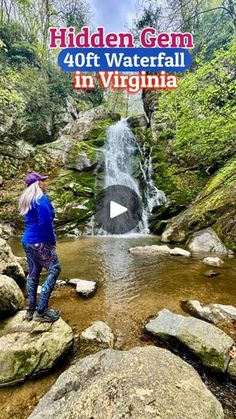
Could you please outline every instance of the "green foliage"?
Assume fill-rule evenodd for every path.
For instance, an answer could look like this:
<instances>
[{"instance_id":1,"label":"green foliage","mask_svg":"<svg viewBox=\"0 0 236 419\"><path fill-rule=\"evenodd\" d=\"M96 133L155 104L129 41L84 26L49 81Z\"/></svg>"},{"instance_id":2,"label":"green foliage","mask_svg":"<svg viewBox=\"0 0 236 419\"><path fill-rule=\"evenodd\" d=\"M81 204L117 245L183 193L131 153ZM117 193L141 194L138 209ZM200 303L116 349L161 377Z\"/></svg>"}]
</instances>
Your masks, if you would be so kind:
<instances>
[{"instance_id":1,"label":"green foliage","mask_svg":"<svg viewBox=\"0 0 236 419\"><path fill-rule=\"evenodd\" d=\"M200 168L206 169L212 165L221 165L225 159L232 155L236 150L236 44L233 43L228 51L220 50L212 61L200 65L194 73L188 73L179 80L179 88L175 91L167 91L160 94L159 98L158 113L160 121L163 119L173 125L175 125L175 136L173 142L173 148L177 157L188 165L196 165Z\"/></svg>"},{"instance_id":2,"label":"green foliage","mask_svg":"<svg viewBox=\"0 0 236 419\"><path fill-rule=\"evenodd\" d=\"M63 114L66 110L68 96L73 96L74 99L78 101L78 111L96 106L102 103L103 97L101 90L97 88L90 94L83 93L80 95L72 90L72 86L71 75L60 70L57 63L48 59L43 46L37 37L37 33L29 34L19 23L12 21L6 22L2 21L0 26L0 120L2 128L0 135L4 139L8 138L13 139L23 139L34 144L46 142L50 141L54 139L63 121ZM27 7L28 2L23 2L25 7Z\"/></svg>"}]
</instances>

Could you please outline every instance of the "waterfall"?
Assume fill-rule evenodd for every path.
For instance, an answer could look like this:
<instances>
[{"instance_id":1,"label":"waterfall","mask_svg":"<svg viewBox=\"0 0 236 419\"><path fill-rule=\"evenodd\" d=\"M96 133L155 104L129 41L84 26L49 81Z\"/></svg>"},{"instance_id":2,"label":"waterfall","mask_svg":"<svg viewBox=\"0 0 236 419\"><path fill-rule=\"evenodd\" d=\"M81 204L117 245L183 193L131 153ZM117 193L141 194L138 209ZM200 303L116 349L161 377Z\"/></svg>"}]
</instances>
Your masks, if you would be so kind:
<instances>
[{"instance_id":1,"label":"waterfall","mask_svg":"<svg viewBox=\"0 0 236 419\"><path fill-rule=\"evenodd\" d=\"M152 168L151 155L144 157L143 153L137 143L136 138L130 128L126 119L122 119L108 128L106 136L106 144L103 150L105 162L105 188L114 185L123 185L128 187L135 191L144 203L142 219L139 224L136 231L143 234L148 234L148 217L151 213L154 206L163 204L167 201L164 193L156 188L152 176ZM138 177L141 176L135 176L135 172L140 174L143 179L145 186L143 191L140 188Z\"/></svg>"}]
</instances>

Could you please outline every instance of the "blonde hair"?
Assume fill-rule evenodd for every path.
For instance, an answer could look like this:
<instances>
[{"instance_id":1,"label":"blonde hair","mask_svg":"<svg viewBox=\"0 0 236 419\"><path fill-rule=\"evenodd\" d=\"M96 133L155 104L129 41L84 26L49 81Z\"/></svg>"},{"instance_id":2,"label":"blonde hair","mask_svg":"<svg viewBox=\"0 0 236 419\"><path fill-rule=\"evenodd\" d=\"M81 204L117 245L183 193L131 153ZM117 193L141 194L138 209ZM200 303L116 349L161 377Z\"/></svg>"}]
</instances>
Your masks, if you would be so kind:
<instances>
[{"instance_id":1,"label":"blonde hair","mask_svg":"<svg viewBox=\"0 0 236 419\"><path fill-rule=\"evenodd\" d=\"M38 204L38 200L42 197L43 193L40 187L39 186L39 182L37 181L31 185L27 187L21 195L19 199L18 209L19 209L21 215L23 215L27 214L30 209L32 208L32 204L33 202L37 202Z\"/></svg>"}]
</instances>

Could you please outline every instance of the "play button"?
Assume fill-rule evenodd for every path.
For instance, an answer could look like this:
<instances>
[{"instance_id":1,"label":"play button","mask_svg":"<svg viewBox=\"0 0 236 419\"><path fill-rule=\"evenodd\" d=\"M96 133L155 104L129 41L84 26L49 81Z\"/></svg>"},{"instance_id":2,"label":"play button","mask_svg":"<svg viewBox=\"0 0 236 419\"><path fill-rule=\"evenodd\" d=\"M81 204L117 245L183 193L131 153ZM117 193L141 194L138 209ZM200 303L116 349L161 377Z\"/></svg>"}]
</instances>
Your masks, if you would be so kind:
<instances>
[{"instance_id":1,"label":"play button","mask_svg":"<svg viewBox=\"0 0 236 419\"><path fill-rule=\"evenodd\" d=\"M116 217L124 213L129 210L127 208L113 201L111 201L110 204L110 217L111 219Z\"/></svg>"},{"instance_id":2,"label":"play button","mask_svg":"<svg viewBox=\"0 0 236 419\"><path fill-rule=\"evenodd\" d=\"M109 234L124 234L129 232L134 229L142 219L143 209L141 199L137 193L128 187L120 185L112 185L100 192L97 197L96 204L95 222L97 227L102 229Z\"/></svg>"}]
</instances>

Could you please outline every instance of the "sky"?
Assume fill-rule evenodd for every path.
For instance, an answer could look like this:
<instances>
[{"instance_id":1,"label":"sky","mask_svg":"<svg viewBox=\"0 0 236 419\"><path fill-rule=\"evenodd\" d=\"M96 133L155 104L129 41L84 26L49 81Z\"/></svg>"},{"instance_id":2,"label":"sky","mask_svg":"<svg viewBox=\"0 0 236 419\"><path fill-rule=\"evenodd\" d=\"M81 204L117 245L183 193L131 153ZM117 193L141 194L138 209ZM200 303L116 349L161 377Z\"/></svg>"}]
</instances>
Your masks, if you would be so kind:
<instances>
[{"instance_id":1,"label":"sky","mask_svg":"<svg viewBox=\"0 0 236 419\"><path fill-rule=\"evenodd\" d=\"M101 26L105 27L106 32L118 32L127 31L132 25L132 20L135 16L135 6L136 0L90 0L92 11L92 20L95 27Z\"/></svg>"}]
</instances>

